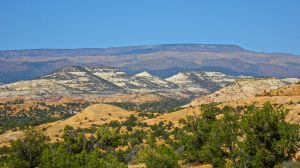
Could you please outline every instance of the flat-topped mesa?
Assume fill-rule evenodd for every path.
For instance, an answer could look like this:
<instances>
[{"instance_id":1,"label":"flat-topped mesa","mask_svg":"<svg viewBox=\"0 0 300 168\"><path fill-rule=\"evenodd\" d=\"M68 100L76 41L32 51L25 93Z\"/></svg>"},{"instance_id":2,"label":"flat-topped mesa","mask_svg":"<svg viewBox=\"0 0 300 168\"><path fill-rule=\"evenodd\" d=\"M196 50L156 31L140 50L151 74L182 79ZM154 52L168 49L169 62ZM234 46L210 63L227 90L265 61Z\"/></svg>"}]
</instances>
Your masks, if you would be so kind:
<instances>
[{"instance_id":1,"label":"flat-topped mesa","mask_svg":"<svg viewBox=\"0 0 300 168\"><path fill-rule=\"evenodd\" d=\"M140 72L144 70L150 70L158 76L162 78L166 78L173 74L188 70L200 70L219 71L228 74L234 75L239 74L252 75L258 77L263 77L272 76L280 78L287 77L300 77L300 57L297 55L282 53L273 53L257 52L246 50L237 45L215 44L182 44L177 44L148 45L136 46L119 47L105 48L90 48L68 49L35 49L0 51L0 81L6 83L24 80L31 80L60 69L64 66L77 65L82 66L103 64L104 65L119 67L127 70L131 72Z\"/></svg>"},{"instance_id":2,"label":"flat-topped mesa","mask_svg":"<svg viewBox=\"0 0 300 168\"><path fill-rule=\"evenodd\" d=\"M134 46L122 47L100 48L90 48L68 49L36 49L14 50L8 50L0 51L0 56L4 57L27 56L41 57L42 56L86 56L109 55L117 55L138 54L142 54L147 53L167 51L180 52L241 52L246 50L241 47L237 45L223 44L161 44L159 45L150 45Z\"/></svg>"}]
</instances>

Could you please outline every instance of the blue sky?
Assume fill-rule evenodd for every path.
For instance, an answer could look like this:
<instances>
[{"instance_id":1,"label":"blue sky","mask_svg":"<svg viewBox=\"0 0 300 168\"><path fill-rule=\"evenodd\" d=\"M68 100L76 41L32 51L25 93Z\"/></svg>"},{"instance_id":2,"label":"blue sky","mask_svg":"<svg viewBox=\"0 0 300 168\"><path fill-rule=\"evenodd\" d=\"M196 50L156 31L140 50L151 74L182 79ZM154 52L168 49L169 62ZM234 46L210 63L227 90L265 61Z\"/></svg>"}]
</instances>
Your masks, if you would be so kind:
<instances>
[{"instance_id":1,"label":"blue sky","mask_svg":"<svg viewBox=\"0 0 300 168\"><path fill-rule=\"evenodd\" d=\"M89 48L119 46L141 45L146 44L181 43L236 44L250 50L270 52L284 52L300 54L300 0L294 0L174 0L70 0L0 0L0 50L15 49L44 48Z\"/></svg>"}]
</instances>

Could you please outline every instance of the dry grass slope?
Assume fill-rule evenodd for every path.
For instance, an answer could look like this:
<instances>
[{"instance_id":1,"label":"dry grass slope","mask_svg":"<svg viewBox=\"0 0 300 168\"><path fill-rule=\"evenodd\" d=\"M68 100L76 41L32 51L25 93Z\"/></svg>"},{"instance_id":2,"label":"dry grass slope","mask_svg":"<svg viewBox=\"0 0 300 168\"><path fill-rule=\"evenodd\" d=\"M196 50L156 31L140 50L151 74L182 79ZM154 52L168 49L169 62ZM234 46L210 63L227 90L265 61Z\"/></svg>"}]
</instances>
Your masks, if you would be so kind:
<instances>
[{"instance_id":1,"label":"dry grass slope","mask_svg":"<svg viewBox=\"0 0 300 168\"><path fill-rule=\"evenodd\" d=\"M88 107L81 112L65 120L62 120L50 123L40 125L35 129L44 130L45 132L50 138L53 141L59 140L59 138L65 126L69 125L74 127L77 128L88 128L92 126L93 125L101 125L115 120L120 121L126 120L130 115L135 114L134 112L128 111L115 106L104 104L95 104ZM0 146L7 145L8 145L10 141L22 137L23 133L20 131L8 131L0 136Z\"/></svg>"}]
</instances>

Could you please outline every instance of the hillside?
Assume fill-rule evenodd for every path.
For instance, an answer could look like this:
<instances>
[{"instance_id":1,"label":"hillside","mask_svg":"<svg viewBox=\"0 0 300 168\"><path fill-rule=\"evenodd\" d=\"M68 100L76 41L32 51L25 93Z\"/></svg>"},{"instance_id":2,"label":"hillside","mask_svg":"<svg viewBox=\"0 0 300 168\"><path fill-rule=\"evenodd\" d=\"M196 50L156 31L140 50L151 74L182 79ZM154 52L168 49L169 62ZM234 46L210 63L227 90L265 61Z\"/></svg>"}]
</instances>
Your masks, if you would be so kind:
<instances>
[{"instance_id":1,"label":"hillside","mask_svg":"<svg viewBox=\"0 0 300 168\"><path fill-rule=\"evenodd\" d=\"M254 103L260 106L267 102L271 102L272 104L283 105L285 108L290 110L287 116L286 121L294 123L300 123L300 89L299 84L294 84L290 85L279 80L275 79L248 79L246 80L241 80L210 95L198 98L197 103L201 103L218 102L222 103L221 106L228 105L235 107L239 106L250 105ZM200 108L194 104L195 100L191 105L195 107L187 107L174 112L164 114L151 118L142 118L138 117L138 112L129 111L112 105L104 104L93 104L71 117L66 119L48 123L36 127L37 129L45 131L48 136L54 141L61 136L61 130L68 125L78 128L89 128L95 125L100 125L114 121L125 121L130 115L134 115L139 118L140 121L149 125L154 125L162 122L166 123L171 122L176 126L178 126L180 120L186 118L186 116L196 116L200 114ZM9 131L4 134L0 135L0 144L7 145L10 140L21 137L23 133L20 131ZM277 93L279 91L284 95L272 95L268 94L273 92ZM239 92L231 92L232 88L237 89ZM218 94L217 98L212 99L212 95L215 95ZM257 93L268 93L265 95ZM228 99L231 97L238 97L236 98ZM69 100L60 100L63 101L71 101ZM104 101L106 99L98 99ZM146 100L152 100L151 98Z\"/></svg>"},{"instance_id":2,"label":"hillside","mask_svg":"<svg viewBox=\"0 0 300 168\"><path fill-rule=\"evenodd\" d=\"M298 84L293 84L295 85L290 85L283 87L273 90L270 91L266 93L262 94L262 96L299 96L300 94L300 85Z\"/></svg>"},{"instance_id":3,"label":"hillside","mask_svg":"<svg viewBox=\"0 0 300 168\"><path fill-rule=\"evenodd\" d=\"M227 75L217 72L196 72L180 73L172 77L166 79L162 79L147 72L137 73L139 74L131 75L112 67L102 66L71 66L69 67L65 67L59 70L41 77L35 80L21 81L0 86L0 97L4 98L22 96L22 97L39 98L62 97L68 96L71 97L84 97L97 98L101 97L124 94L137 94L150 93L172 98L192 98L214 92L220 88L233 82L237 79L244 78L244 76L233 76Z\"/></svg>"},{"instance_id":4,"label":"hillside","mask_svg":"<svg viewBox=\"0 0 300 168\"><path fill-rule=\"evenodd\" d=\"M163 45L153 45L126 47L103 48L85 49L44 49L20 50L0 51L0 81L7 83L22 80L34 79L60 69L66 66L72 66L77 65L81 66L96 65L102 65L118 67L130 74L135 73L139 73L143 71L147 71L156 76L164 78L169 77L183 71L216 71L232 75L270 76L282 78L287 77L300 77L300 57L295 55L278 53L278 54L252 52L235 45L203 44L167 44Z\"/></svg>"},{"instance_id":5,"label":"hillside","mask_svg":"<svg viewBox=\"0 0 300 168\"><path fill-rule=\"evenodd\" d=\"M68 125L77 128L89 128L93 125L101 125L105 123L108 123L112 121L122 121L127 119L130 115L134 114L134 112L131 112L120 108L115 106L104 104L95 104L86 108L81 112L67 119L40 125L40 126L36 127L37 129L44 130L49 137L50 137L53 142L58 138L61 136L62 131L64 127ZM22 131L9 131L4 134L0 135L0 142L1 146L9 144L10 140L11 140L22 137L23 134Z\"/></svg>"},{"instance_id":6,"label":"hillside","mask_svg":"<svg viewBox=\"0 0 300 168\"><path fill-rule=\"evenodd\" d=\"M114 106L106 104L92 104L80 112L71 117L66 119L48 123L40 125L35 128L38 130L43 130L50 137L53 142L60 139L63 130L65 126L69 125L75 128L90 128L96 125L102 125L106 123L110 123L112 121L119 121L117 122L125 121L130 115L134 115L138 117L138 113L136 112L125 110L121 108ZM179 119L185 119L189 115L199 115L200 113L199 108L195 107L191 108L187 108L177 111L160 115L154 118L149 119L145 119L141 118L139 120L144 123L151 125L157 124L162 121L166 123L171 122L178 126ZM23 133L22 131L14 131L10 130L5 133L0 135L0 146L7 145L11 142L9 141L22 137Z\"/></svg>"},{"instance_id":7,"label":"hillside","mask_svg":"<svg viewBox=\"0 0 300 168\"><path fill-rule=\"evenodd\" d=\"M175 125L178 126L181 119L185 119L188 116L196 116L200 114L200 108L198 107L188 107L174 112L168 113L158 116L158 117L145 120L143 121L146 123L150 125L159 124L161 122L166 122L164 123L171 122Z\"/></svg>"},{"instance_id":8,"label":"hillside","mask_svg":"<svg viewBox=\"0 0 300 168\"><path fill-rule=\"evenodd\" d=\"M263 78L261 79L244 79L238 80L234 83L215 92L206 96L202 96L202 97L196 99L189 104L192 106L198 106L201 104L205 104L213 102L232 102L256 96L270 91L287 85L290 84L284 80L277 79L273 78Z\"/></svg>"},{"instance_id":9,"label":"hillside","mask_svg":"<svg viewBox=\"0 0 300 168\"><path fill-rule=\"evenodd\" d=\"M300 85L298 84L291 84L293 85L289 85L281 87L277 89L271 90L267 92L262 93L261 95L257 95L253 97L250 97L246 98L236 101L228 102L222 105L239 106L254 104L262 106L264 103L269 102L273 104L280 105L284 107L289 110L288 114L286 117L286 121L299 124L300 122Z\"/></svg>"},{"instance_id":10,"label":"hillside","mask_svg":"<svg viewBox=\"0 0 300 168\"><path fill-rule=\"evenodd\" d=\"M223 103L218 106L220 107L227 105L238 108L222 113L217 108L213 113L214 117L211 118L212 108L217 106L207 106L207 108L192 107L188 107L177 111L150 117L141 116L139 112L129 111L115 106L104 104L93 104L73 116L65 119L40 125L34 128L42 132L50 138L50 142L54 142L63 146L68 143L75 144L84 144L95 143L92 149L113 150L116 152L133 153L128 161L123 161L130 167L146 167L142 161L135 162L141 151L154 148L153 152L158 152L164 148L159 148L160 145L165 144L174 151L184 150L178 153L183 156L184 152L190 149L182 147L187 143L198 151L207 152L199 150L197 143L200 138L206 138L204 142L208 144L209 149L215 149L213 145L222 142L218 147L217 153L224 148L222 138L231 138L228 133L236 134L230 129L234 128L236 132L246 124L241 124L247 121L255 124L258 117L264 117L266 122L270 123L275 116L279 117L273 123L280 122L279 127L285 124L284 127L290 125L290 128L294 128L292 123L300 123L300 89L299 84L290 84L283 80L270 78L266 79L243 79L221 89L223 92L218 91L221 97L228 97L229 92L225 92L223 89L233 91L227 88L235 88L239 92L233 92L230 96L235 96L244 95L244 98L222 101L225 99L215 99ZM0 135L0 147L10 146L11 141L25 137L23 132L16 129L5 132L6 133ZM211 167L217 165L214 161L216 154L212 154L213 158L207 160L211 162L198 162L192 161L176 160L180 167ZM272 106L263 106L267 102L271 102L276 108L282 106L290 111L282 120L275 112L281 112L276 110L271 112L263 109ZM248 114L253 110L241 110L241 106L254 104L252 103L256 103L257 107L263 107L257 109L254 116ZM120 142L119 146L114 146L114 148L106 148L106 146L97 146L101 143L110 144L110 142ZM199 134L193 134L190 132L184 133L184 131L195 130L200 129ZM243 117L252 117L249 121L242 118L235 118L236 115ZM243 148L237 144L245 142L242 140L236 140L236 147ZM127 158L128 155L113 155L119 158ZM291 152L296 153L298 148L291 147ZM194 116L183 122L179 122L188 116ZM262 132L269 134L269 131L264 131L258 130L257 136ZM257 138L254 142L261 144L261 139ZM67 138L67 141L61 142L62 138ZM299 154L289 157L295 159ZM266 126L265 130L274 127L270 126ZM154 142L154 147L147 146ZM207 118L203 119L198 115L202 115ZM66 126L73 126L75 129L69 127L66 130ZM292 133L289 137L298 136ZM206 124L213 121L218 123ZM264 91L259 91L259 89L267 89ZM168 156L161 155L164 159ZM280 92L283 95L275 95ZM258 126L264 123L257 123ZM236 123L231 125L231 121ZM211 127L216 129L206 129ZM289 134L284 132L282 135ZM253 94L258 92L262 94ZM178 140L187 140L182 142ZM223 156L227 156L226 152Z\"/></svg>"},{"instance_id":11,"label":"hillside","mask_svg":"<svg viewBox=\"0 0 300 168\"><path fill-rule=\"evenodd\" d=\"M180 86L181 87L186 87L188 91L192 92L196 92L201 94L210 93L219 89L227 85L232 83L238 78L242 79L243 78L250 78L252 77L248 77L240 76L236 77L228 75L218 72L181 72L179 73L166 79L166 81L172 82Z\"/></svg>"},{"instance_id":12,"label":"hillside","mask_svg":"<svg viewBox=\"0 0 300 168\"><path fill-rule=\"evenodd\" d=\"M39 126L40 129L46 130L47 134L52 138L56 138L54 137L60 134L57 134L62 131L65 126L69 125L74 127L77 128L89 128L93 125L103 125L104 123L108 123L112 121L124 121L131 115L135 113L110 105L104 104L95 104L88 107L81 112L65 120L52 123L46 124Z\"/></svg>"},{"instance_id":13,"label":"hillside","mask_svg":"<svg viewBox=\"0 0 300 168\"><path fill-rule=\"evenodd\" d=\"M126 92L119 87L88 72L80 67L67 67L51 74L45 76L40 79L29 81L22 81L1 86L0 91L1 97L7 97L24 96L36 98L45 98L61 96L75 96L88 95L86 94L93 95L101 94L104 95L110 95L117 92L119 93Z\"/></svg>"},{"instance_id":14,"label":"hillside","mask_svg":"<svg viewBox=\"0 0 300 168\"><path fill-rule=\"evenodd\" d=\"M300 84L294 84L300 80L298 79L281 79L267 78L265 79L249 79L239 80L234 83L219 90L209 95L200 97L194 100L187 106L192 106L185 109L194 108L198 108L200 104L205 104L214 102L221 103L220 106L224 106L227 105L235 107L240 106L245 106L255 104L261 106L265 103L269 102L278 106L282 106L290 111L286 117L286 121L293 123L300 123ZM165 114L170 115L171 114Z\"/></svg>"}]
</instances>

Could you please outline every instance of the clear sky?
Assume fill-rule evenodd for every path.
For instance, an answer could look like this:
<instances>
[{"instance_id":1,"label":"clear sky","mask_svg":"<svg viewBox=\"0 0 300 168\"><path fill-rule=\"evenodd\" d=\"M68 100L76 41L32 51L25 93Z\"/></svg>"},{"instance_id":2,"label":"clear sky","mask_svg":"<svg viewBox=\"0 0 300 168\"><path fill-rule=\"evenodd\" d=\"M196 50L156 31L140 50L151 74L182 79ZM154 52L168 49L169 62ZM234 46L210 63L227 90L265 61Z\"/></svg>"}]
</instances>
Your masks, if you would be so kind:
<instances>
[{"instance_id":1,"label":"clear sky","mask_svg":"<svg viewBox=\"0 0 300 168\"><path fill-rule=\"evenodd\" d=\"M0 0L0 50L15 49L50 48L89 48L169 43L199 43L222 44L236 44L250 50L270 52L284 52L300 54L300 0Z\"/></svg>"}]
</instances>

